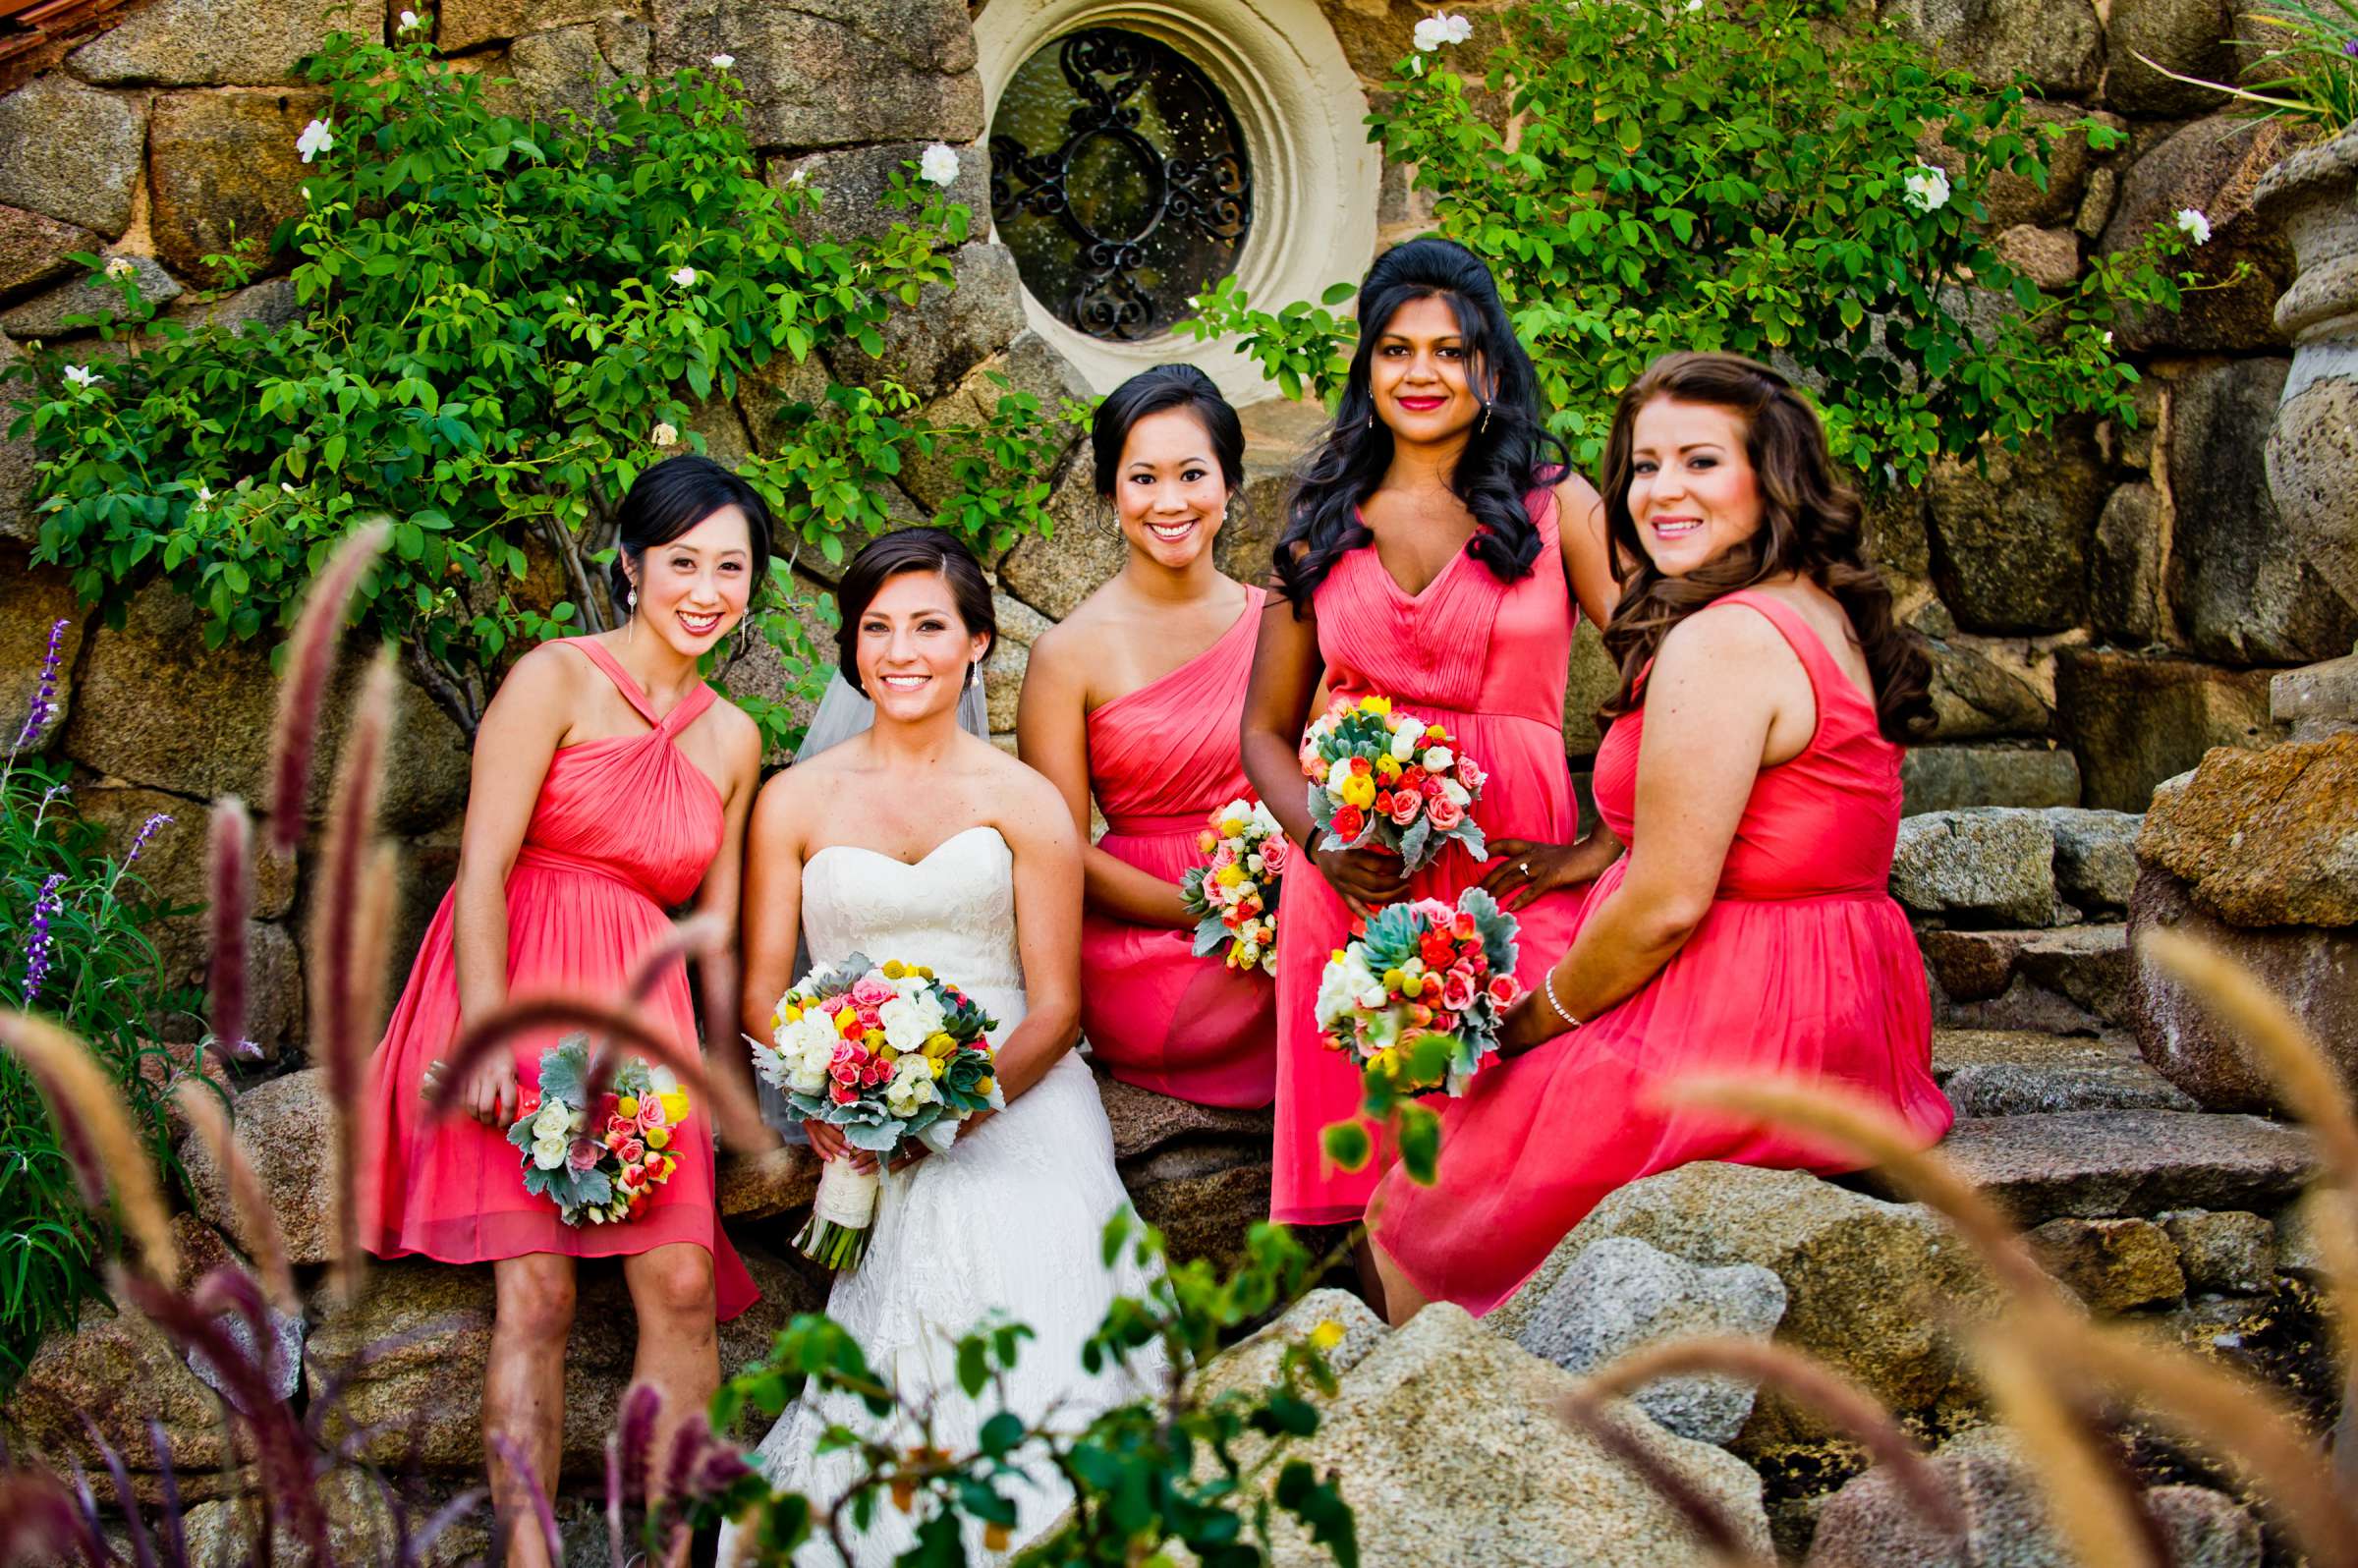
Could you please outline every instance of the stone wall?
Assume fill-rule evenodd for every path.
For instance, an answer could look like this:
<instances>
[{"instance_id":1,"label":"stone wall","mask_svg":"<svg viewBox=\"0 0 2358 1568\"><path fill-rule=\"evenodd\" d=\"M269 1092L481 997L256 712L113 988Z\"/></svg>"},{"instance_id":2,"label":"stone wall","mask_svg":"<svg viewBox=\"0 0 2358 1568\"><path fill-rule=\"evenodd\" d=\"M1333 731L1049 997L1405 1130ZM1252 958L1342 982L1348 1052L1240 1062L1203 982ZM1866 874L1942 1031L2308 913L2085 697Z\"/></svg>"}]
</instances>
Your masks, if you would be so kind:
<instances>
[{"instance_id":1,"label":"stone wall","mask_svg":"<svg viewBox=\"0 0 2358 1568\"><path fill-rule=\"evenodd\" d=\"M1871 542L1937 654L1941 735L1908 760L1912 810L1991 804L2143 810L2155 784L2195 764L2208 747L2268 742L2267 668L2346 652L2358 614L2303 564L2274 521L2261 451L2287 363L2269 316L2288 267L2283 241L2248 211L2251 185L2284 147L2284 132L2221 115L2215 96L2168 82L2135 62L2133 49L2188 73L2230 71L2234 17L2217 0L2007 0L1959 6L1891 0L1885 18L1993 84L2021 70L2052 96L2054 117L2095 113L2130 133L2125 150L2098 156L2073 139L2044 192L2015 181L1997 194L1993 218L2007 252L2055 283L2177 207L2202 208L2217 234L2197 259L2218 274L2249 262L2247 279L2122 331L2144 370L2139 425L2076 427L2028 452L1944 469L1923 489L1878 507ZM333 25L390 28L384 0L332 9L324 0L132 0L105 28L7 68L0 104L0 364L92 302L66 256L77 249L130 256L176 314L269 320L291 308L283 276L217 299L200 259L230 233L267 233L299 197L294 136L317 106L293 68ZM804 174L829 191L828 225L869 229L887 172L936 139L961 149L960 198L987 206L984 103L968 9L953 0L769 6L750 0L448 0L435 21L441 45L536 112L580 102L591 79L734 54L772 179ZM84 808L110 820L188 802L155 864L167 896L196 897L200 804L219 788L252 789L270 681L253 648L201 652L185 607L154 587L135 597L121 628L79 626L70 642L72 717L50 744L83 771ZM905 320L878 363L847 353L828 368L845 380L890 371L948 419L996 397L993 372L1050 399L1089 390L1069 363L1025 325L1012 258L982 239L957 255L957 284ZM1053 538L1029 539L994 562L1004 639L991 667L993 729L1010 730L1029 643L1119 565L1121 550L1075 445L1056 467ZM405 935L414 941L453 869L466 763L456 731L413 693L403 741L417 760L393 818L403 842ZM30 448L0 445L0 702L20 699L49 618L77 611L57 575L28 568ZM1266 562L1289 469L1319 425L1318 411L1270 402L1250 410L1248 516L1221 539L1222 564L1241 575ZM301 985L289 925L304 904L301 867L273 869L257 909L262 1032L300 1038ZM1407 0L1320 0L1344 53L1374 100L1424 8ZM773 410L814 391L815 365L753 381L695 424L724 458L772 440ZM1613 680L1593 630L1581 633L1565 729L1576 759L1598 744L1590 714ZM913 522L929 514L951 484L943 464L917 462L887 503ZM1377 194L1385 240L1416 232L1425 206L1394 167ZM776 695L782 674L758 654L730 673L732 686ZM179 979L195 976L192 932L166 943Z\"/></svg>"}]
</instances>

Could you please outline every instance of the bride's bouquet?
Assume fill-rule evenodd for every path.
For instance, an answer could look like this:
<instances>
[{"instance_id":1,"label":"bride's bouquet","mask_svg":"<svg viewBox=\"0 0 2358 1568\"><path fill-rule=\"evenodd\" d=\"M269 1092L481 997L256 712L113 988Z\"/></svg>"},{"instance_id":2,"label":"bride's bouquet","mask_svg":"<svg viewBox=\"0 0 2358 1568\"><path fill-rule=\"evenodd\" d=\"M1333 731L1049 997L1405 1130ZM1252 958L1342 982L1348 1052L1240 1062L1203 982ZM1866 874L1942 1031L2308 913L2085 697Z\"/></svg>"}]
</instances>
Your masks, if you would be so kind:
<instances>
[{"instance_id":1,"label":"bride's bouquet","mask_svg":"<svg viewBox=\"0 0 2358 1568\"><path fill-rule=\"evenodd\" d=\"M1208 865L1189 868L1182 876L1182 899L1187 912L1198 919L1193 952L1204 957L1225 949L1224 961L1230 968L1275 975L1276 907L1289 845L1281 827L1263 803L1238 799L1214 811L1199 838L1199 848L1210 858Z\"/></svg>"},{"instance_id":2,"label":"bride's bouquet","mask_svg":"<svg viewBox=\"0 0 2358 1568\"><path fill-rule=\"evenodd\" d=\"M537 1090L526 1092L506 1138L521 1151L525 1190L556 1204L564 1224L618 1223L631 1219L646 1197L669 1180L680 1162L671 1132L689 1116L690 1100L665 1068L652 1070L635 1059L622 1064L593 1104L588 1094L588 1037L578 1034L565 1036L542 1054Z\"/></svg>"},{"instance_id":3,"label":"bride's bouquet","mask_svg":"<svg viewBox=\"0 0 2358 1568\"><path fill-rule=\"evenodd\" d=\"M1399 853L1410 874L1428 866L1451 840L1463 843L1476 862L1486 858L1485 836L1470 814L1488 776L1474 760L1459 754L1445 728L1394 710L1389 698L1372 695L1355 701L1339 695L1306 732L1298 755L1310 782L1309 805L1316 824L1326 832L1322 847L1333 851L1371 844Z\"/></svg>"},{"instance_id":4,"label":"bride's bouquet","mask_svg":"<svg viewBox=\"0 0 2358 1568\"><path fill-rule=\"evenodd\" d=\"M885 1162L911 1137L938 1152L951 1147L961 1121L981 1110L1005 1107L993 1075L994 1052L985 1036L997 1023L967 995L924 966L872 962L857 952L835 967L816 969L780 998L771 1042L751 1041L756 1071L780 1091L798 1114L842 1128L847 1142ZM846 1160L825 1161L811 1219L796 1242L804 1254L838 1271L856 1267L867 1248L880 1185L879 1172L860 1173Z\"/></svg>"},{"instance_id":5,"label":"bride's bouquet","mask_svg":"<svg viewBox=\"0 0 2358 1568\"><path fill-rule=\"evenodd\" d=\"M1455 1096L1496 1048L1500 1021L1524 993L1515 976L1517 922L1478 885L1463 892L1454 906L1433 898L1389 905L1377 912L1323 969L1314 1012L1326 1044L1389 1078L1396 1090L1414 1092L1439 1086Z\"/></svg>"}]
</instances>

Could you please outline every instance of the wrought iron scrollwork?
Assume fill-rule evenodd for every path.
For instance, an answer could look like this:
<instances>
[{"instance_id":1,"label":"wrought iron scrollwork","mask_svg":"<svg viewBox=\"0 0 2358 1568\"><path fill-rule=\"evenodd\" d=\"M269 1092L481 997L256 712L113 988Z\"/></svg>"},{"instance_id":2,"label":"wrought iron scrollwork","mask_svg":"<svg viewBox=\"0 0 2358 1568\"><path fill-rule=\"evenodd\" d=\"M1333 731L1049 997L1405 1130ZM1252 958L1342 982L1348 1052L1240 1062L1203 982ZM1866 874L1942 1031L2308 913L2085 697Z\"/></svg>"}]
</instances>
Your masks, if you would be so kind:
<instances>
[{"instance_id":1,"label":"wrought iron scrollwork","mask_svg":"<svg viewBox=\"0 0 2358 1568\"><path fill-rule=\"evenodd\" d=\"M1184 301L1232 268L1252 226L1252 177L1242 137L1226 102L1202 71L1161 41L1117 28L1094 28L1067 36L1021 67L1002 97L990 140L992 214L1034 295L1049 303L1077 329L1100 339L1131 341L1166 327ZM1062 140L1037 153L1031 148L1060 135Z\"/></svg>"}]
</instances>

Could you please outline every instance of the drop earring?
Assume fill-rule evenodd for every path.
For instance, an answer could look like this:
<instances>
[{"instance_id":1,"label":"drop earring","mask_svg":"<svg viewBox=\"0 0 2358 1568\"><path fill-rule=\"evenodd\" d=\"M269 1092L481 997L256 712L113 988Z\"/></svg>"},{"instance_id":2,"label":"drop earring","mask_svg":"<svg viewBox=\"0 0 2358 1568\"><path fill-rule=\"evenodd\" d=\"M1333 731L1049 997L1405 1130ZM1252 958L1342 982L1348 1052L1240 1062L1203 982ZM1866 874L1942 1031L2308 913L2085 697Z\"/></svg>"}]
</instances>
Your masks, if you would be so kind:
<instances>
[{"instance_id":1,"label":"drop earring","mask_svg":"<svg viewBox=\"0 0 2358 1568\"><path fill-rule=\"evenodd\" d=\"M626 641L629 644L635 646L636 620L636 590L634 586L626 595L626 618L627 622Z\"/></svg>"},{"instance_id":2,"label":"drop earring","mask_svg":"<svg viewBox=\"0 0 2358 1568\"><path fill-rule=\"evenodd\" d=\"M1492 404L1486 402L1483 407L1483 414L1478 433L1487 433Z\"/></svg>"}]
</instances>

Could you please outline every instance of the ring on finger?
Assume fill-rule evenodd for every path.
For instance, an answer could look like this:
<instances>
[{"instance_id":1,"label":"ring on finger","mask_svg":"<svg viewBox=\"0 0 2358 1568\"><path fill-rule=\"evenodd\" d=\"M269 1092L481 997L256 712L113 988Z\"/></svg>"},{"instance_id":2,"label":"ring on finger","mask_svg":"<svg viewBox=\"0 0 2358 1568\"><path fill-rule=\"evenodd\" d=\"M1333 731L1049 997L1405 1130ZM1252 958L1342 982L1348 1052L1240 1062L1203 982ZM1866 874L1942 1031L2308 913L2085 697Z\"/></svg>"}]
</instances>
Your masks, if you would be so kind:
<instances>
[{"instance_id":1,"label":"ring on finger","mask_svg":"<svg viewBox=\"0 0 2358 1568\"><path fill-rule=\"evenodd\" d=\"M1518 869L1526 879L1531 879L1533 874L1531 865L1527 859L1519 863Z\"/></svg>"}]
</instances>

